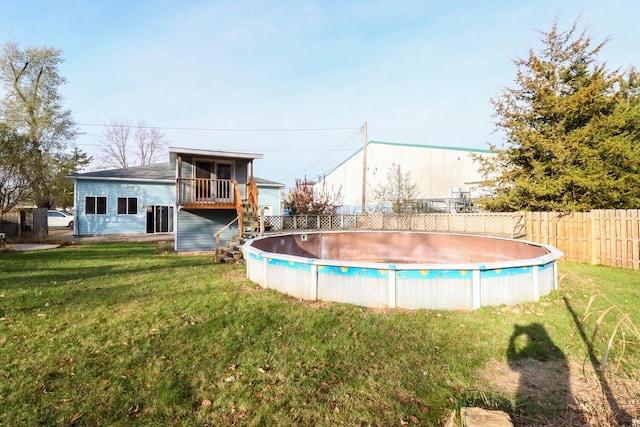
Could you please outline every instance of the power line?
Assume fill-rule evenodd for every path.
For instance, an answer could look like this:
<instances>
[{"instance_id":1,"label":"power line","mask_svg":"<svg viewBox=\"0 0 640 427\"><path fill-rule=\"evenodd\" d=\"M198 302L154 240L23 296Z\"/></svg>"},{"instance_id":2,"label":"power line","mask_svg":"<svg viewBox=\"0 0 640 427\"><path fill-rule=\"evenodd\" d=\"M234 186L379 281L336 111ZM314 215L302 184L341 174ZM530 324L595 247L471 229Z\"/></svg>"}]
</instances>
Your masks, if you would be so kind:
<instances>
[{"instance_id":1,"label":"power line","mask_svg":"<svg viewBox=\"0 0 640 427\"><path fill-rule=\"evenodd\" d=\"M240 148L234 147L232 150L242 152L251 152L255 151L266 152L330 152L349 151L353 150L349 148L335 148L331 149L327 148L303 149L274 149L252 148ZM99 143L90 143L84 142L78 143L78 142L74 144L79 146L94 147L99 147L102 145Z\"/></svg>"},{"instance_id":2,"label":"power line","mask_svg":"<svg viewBox=\"0 0 640 427\"><path fill-rule=\"evenodd\" d=\"M224 132L316 132L331 131L354 130L360 129L360 127L345 127L323 128L210 128L188 127L149 126L128 125L118 124L77 123L76 123L74 124L81 126L104 127L140 128L148 129L171 130L201 131Z\"/></svg>"},{"instance_id":3,"label":"power line","mask_svg":"<svg viewBox=\"0 0 640 427\"><path fill-rule=\"evenodd\" d=\"M358 132L353 133L343 140L332 149L328 149L323 151L333 152L342 151L351 151L355 152L353 148L337 148L338 146L342 146L349 142L362 133L362 127L357 127ZM307 165L303 168L298 169L299 172L291 173L286 177L287 179L295 177L302 171L306 170L317 163L318 163L318 160L314 160ZM317 176L327 175L325 172ZM326 156L325 158L322 160L326 160Z\"/></svg>"}]
</instances>

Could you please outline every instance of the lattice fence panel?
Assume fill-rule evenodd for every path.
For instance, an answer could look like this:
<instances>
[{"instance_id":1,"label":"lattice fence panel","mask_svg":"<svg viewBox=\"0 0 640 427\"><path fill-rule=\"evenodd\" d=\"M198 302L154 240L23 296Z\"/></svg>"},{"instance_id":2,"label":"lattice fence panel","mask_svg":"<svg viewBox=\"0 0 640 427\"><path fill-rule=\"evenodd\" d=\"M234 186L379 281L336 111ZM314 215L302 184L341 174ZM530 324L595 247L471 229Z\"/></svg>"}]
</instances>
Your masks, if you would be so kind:
<instances>
[{"instance_id":1,"label":"lattice fence panel","mask_svg":"<svg viewBox=\"0 0 640 427\"><path fill-rule=\"evenodd\" d=\"M280 216L265 216L265 225L270 225L272 231L278 231L283 229L283 223L284 217Z\"/></svg>"},{"instance_id":2,"label":"lattice fence panel","mask_svg":"<svg viewBox=\"0 0 640 427\"><path fill-rule=\"evenodd\" d=\"M332 216L325 215L323 216L318 217L319 228L323 230L328 230L333 229L332 224Z\"/></svg>"},{"instance_id":3,"label":"lattice fence panel","mask_svg":"<svg viewBox=\"0 0 640 427\"><path fill-rule=\"evenodd\" d=\"M368 219L367 229L378 230L384 229L384 215L382 214L372 214L365 217Z\"/></svg>"},{"instance_id":4,"label":"lattice fence panel","mask_svg":"<svg viewBox=\"0 0 640 427\"><path fill-rule=\"evenodd\" d=\"M351 229L376 230L408 230L481 234L522 237L524 230L518 232L518 228L524 228L524 215L517 213L486 213L454 214L389 214L375 213L361 216L351 215L328 215L318 216L314 215L290 217L274 216L266 218L272 227L272 231L289 230L328 230Z\"/></svg>"},{"instance_id":5,"label":"lattice fence panel","mask_svg":"<svg viewBox=\"0 0 640 427\"><path fill-rule=\"evenodd\" d=\"M294 229L294 220L297 218L295 217L290 216L281 217L283 218L282 226L282 230L290 230Z\"/></svg>"}]
</instances>

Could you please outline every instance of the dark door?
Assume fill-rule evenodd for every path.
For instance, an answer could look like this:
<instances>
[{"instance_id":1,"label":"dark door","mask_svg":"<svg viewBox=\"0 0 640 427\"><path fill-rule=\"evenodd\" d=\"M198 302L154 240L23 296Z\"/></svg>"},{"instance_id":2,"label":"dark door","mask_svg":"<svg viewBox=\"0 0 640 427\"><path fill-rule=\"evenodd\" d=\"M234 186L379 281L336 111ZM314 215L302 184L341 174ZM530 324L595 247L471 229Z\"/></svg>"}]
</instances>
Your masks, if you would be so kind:
<instances>
[{"instance_id":1,"label":"dark door","mask_svg":"<svg viewBox=\"0 0 640 427\"><path fill-rule=\"evenodd\" d=\"M216 173L215 178L218 180L224 180L222 181L216 181L216 194L219 199L223 199L228 202L232 200L233 194L233 187L230 182L232 173L232 168L231 164L221 163L216 163Z\"/></svg>"},{"instance_id":2,"label":"dark door","mask_svg":"<svg viewBox=\"0 0 640 427\"><path fill-rule=\"evenodd\" d=\"M173 231L173 206L151 205L147 207L147 233L164 233Z\"/></svg>"},{"instance_id":3,"label":"dark door","mask_svg":"<svg viewBox=\"0 0 640 427\"><path fill-rule=\"evenodd\" d=\"M212 196L211 179L213 178L214 166L213 162L206 162L196 161L195 166L195 178L197 178L195 190L196 192L195 196L196 200L209 200Z\"/></svg>"}]
</instances>

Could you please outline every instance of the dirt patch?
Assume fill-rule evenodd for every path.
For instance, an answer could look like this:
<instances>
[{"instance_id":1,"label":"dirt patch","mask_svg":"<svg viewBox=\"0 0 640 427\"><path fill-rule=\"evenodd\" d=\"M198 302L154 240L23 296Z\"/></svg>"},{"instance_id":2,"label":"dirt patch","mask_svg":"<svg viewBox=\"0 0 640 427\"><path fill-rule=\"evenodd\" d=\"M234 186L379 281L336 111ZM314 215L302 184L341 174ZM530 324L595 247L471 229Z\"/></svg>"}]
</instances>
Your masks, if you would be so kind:
<instances>
[{"instance_id":1,"label":"dirt patch","mask_svg":"<svg viewBox=\"0 0 640 427\"><path fill-rule=\"evenodd\" d=\"M603 385L591 365L571 362L564 360L539 361L531 358L526 358L516 361L506 362L490 361L481 372L482 378L487 382L493 392L508 396L512 408L511 415L515 426L609 426L632 425L632 421L640 419L640 383L611 375L607 375L607 384Z\"/></svg>"},{"instance_id":2,"label":"dirt patch","mask_svg":"<svg viewBox=\"0 0 640 427\"><path fill-rule=\"evenodd\" d=\"M225 270L222 274L222 277L227 280L235 280L242 281L246 280L246 274L245 270L241 269L231 268L233 269L229 269ZM247 289L250 286L246 286Z\"/></svg>"}]
</instances>

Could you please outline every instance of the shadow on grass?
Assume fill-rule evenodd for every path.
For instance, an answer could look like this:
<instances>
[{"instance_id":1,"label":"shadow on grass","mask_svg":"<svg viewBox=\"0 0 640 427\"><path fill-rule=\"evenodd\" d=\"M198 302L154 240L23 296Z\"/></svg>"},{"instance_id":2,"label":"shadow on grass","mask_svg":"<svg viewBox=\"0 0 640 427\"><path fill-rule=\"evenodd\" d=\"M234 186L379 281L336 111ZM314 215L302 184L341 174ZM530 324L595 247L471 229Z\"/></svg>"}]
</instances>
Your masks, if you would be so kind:
<instances>
[{"instance_id":1,"label":"shadow on grass","mask_svg":"<svg viewBox=\"0 0 640 427\"><path fill-rule=\"evenodd\" d=\"M20 253L4 259L0 264L0 289L20 289L54 285L61 286L66 283L123 274L135 274L148 272L153 270L195 267L209 264L201 258L193 258L173 256L158 256L161 261L155 262L149 253L142 253L141 250L149 251L149 247L134 247L123 250L107 252L96 250L77 252L63 249L51 251L47 254L31 253ZM131 267L127 264L132 258L148 257L146 262L135 267Z\"/></svg>"},{"instance_id":2,"label":"shadow on grass","mask_svg":"<svg viewBox=\"0 0 640 427\"><path fill-rule=\"evenodd\" d=\"M570 371L567 358L561 349L555 345L544 326L538 323L532 323L524 326L515 325L507 349L507 358L510 369L519 374L515 411L512 415L517 425L525 425L533 418L550 418L567 422L571 425L584 425L584 418L577 408L570 386Z\"/></svg>"},{"instance_id":3,"label":"shadow on grass","mask_svg":"<svg viewBox=\"0 0 640 427\"><path fill-rule=\"evenodd\" d=\"M96 247L83 247L78 250L59 249L42 253L13 253L0 259L0 292L3 304L0 308L0 317L8 316L17 313L44 309L45 305L51 309L69 307L76 305L114 305L128 302L134 299L142 299L156 295L158 290L151 290L160 281L179 282L182 275L188 278L194 268L212 268L212 262L207 257L183 257L172 255L157 255L155 245L144 244L140 245L103 245ZM209 274L214 274L218 270L214 268Z\"/></svg>"},{"instance_id":4,"label":"shadow on grass","mask_svg":"<svg viewBox=\"0 0 640 427\"><path fill-rule=\"evenodd\" d=\"M609 384L605 375L598 375L602 391L613 414L618 425L630 425L632 421L631 415L619 405ZM602 366L600 361L595 353L594 349L590 342L584 327L577 314L571 305L567 297L564 297L563 300L575 324L581 338L588 350L588 354L590 362L594 370L600 374Z\"/></svg>"}]
</instances>

